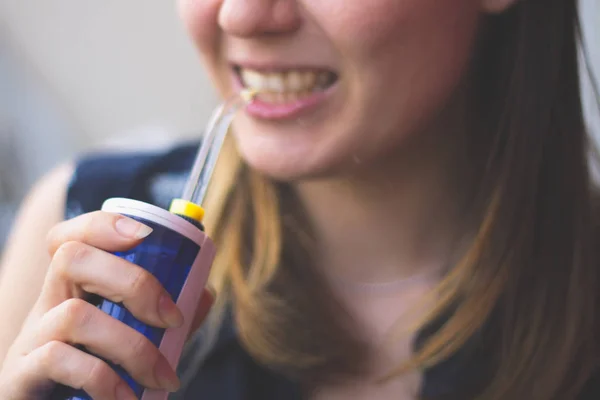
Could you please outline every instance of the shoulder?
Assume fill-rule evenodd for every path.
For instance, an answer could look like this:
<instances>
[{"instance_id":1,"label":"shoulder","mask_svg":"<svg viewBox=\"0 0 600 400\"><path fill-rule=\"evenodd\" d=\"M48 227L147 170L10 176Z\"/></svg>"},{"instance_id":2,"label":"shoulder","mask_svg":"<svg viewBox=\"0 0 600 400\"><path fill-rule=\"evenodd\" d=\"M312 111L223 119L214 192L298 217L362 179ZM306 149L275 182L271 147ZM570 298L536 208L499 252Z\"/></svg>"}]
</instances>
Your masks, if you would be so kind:
<instances>
[{"instance_id":1,"label":"shoulder","mask_svg":"<svg viewBox=\"0 0 600 400\"><path fill-rule=\"evenodd\" d=\"M66 204L66 218L99 209L105 200L112 197L127 197L166 207L165 201L178 195L193 163L199 142L198 141L180 143L163 149L151 151L97 151L85 154L76 161L71 179L67 187Z\"/></svg>"},{"instance_id":2,"label":"shoulder","mask_svg":"<svg viewBox=\"0 0 600 400\"><path fill-rule=\"evenodd\" d=\"M29 241L39 240L42 244L45 240L46 231L56 224L62 221L65 206L66 189L74 169L73 163L65 163L49 172L36 182L22 201L13 222L2 259L3 265L13 258L13 255L19 254L20 250L14 251L14 248L26 248ZM2 266L3 277L6 269Z\"/></svg>"},{"instance_id":3,"label":"shoulder","mask_svg":"<svg viewBox=\"0 0 600 400\"><path fill-rule=\"evenodd\" d=\"M65 190L72 172L72 164L66 164L48 173L36 183L22 203L12 225L8 239L1 255L0 274L0 309L3 316L2 329L0 329L0 364L11 346L31 308L39 295L46 273L46 269L51 259L46 249L46 234L55 225L63 220Z\"/></svg>"}]
</instances>

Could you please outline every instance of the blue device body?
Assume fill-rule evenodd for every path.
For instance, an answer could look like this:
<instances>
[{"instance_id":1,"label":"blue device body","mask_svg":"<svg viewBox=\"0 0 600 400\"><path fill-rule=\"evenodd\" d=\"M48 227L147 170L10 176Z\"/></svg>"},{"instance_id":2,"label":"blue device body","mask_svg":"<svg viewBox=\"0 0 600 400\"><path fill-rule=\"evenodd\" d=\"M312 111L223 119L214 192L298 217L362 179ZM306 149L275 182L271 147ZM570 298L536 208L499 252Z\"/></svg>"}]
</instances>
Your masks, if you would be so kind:
<instances>
[{"instance_id":1,"label":"blue device body","mask_svg":"<svg viewBox=\"0 0 600 400\"><path fill-rule=\"evenodd\" d=\"M153 228L153 232L139 245L129 251L114 253L116 255L151 272L161 283L176 303L201 247L189 238L152 220L128 215L131 219L135 219ZM146 336L158 348L165 333L165 329L148 326L135 318L123 305L100 298L93 303L100 309ZM90 396L81 389L74 389L59 385L54 391L50 398L54 400L93 400ZM136 382L119 366L107 362L131 387L140 400L145 389Z\"/></svg>"}]
</instances>

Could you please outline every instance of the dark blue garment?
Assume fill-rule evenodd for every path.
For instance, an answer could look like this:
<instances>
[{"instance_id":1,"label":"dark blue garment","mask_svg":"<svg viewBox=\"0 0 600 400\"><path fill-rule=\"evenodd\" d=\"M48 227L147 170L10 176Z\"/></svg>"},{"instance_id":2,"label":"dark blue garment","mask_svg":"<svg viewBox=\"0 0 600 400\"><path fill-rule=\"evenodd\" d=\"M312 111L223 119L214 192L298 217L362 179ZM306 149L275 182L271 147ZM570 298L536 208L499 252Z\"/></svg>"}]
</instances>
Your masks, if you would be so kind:
<instances>
[{"instance_id":1,"label":"dark blue garment","mask_svg":"<svg viewBox=\"0 0 600 400\"><path fill-rule=\"evenodd\" d=\"M110 153L89 155L79 160L68 191L66 209L66 219L82 214L100 209L104 200L113 197L126 197L150 203L167 209L172 199L180 196L197 149L197 143L193 142L178 146L162 153ZM299 385L278 373L258 364L243 348L238 340L232 316L227 315L214 345L191 382L176 395L175 399L264 400L291 400L303 398ZM424 371L421 395L424 399L467 400L488 377L491 357L484 352L486 339L489 333L484 330L474 337L459 351L448 359L435 366ZM600 381L598 373L589 383L577 400L600 400ZM191 343L188 352L182 356L178 371L183 374L190 368L192 356L199 343ZM439 328L439 321L423 329L417 336L415 347L421 346L426 338Z\"/></svg>"}]
</instances>

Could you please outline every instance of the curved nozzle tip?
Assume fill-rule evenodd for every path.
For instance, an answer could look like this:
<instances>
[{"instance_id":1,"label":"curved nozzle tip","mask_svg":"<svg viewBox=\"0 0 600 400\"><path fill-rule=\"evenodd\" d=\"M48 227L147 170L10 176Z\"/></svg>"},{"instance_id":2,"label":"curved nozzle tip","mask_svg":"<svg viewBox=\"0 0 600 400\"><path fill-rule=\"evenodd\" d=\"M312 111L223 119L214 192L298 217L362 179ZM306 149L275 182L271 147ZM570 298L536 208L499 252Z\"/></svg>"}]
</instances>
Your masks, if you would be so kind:
<instances>
[{"instance_id":1,"label":"curved nozzle tip","mask_svg":"<svg viewBox=\"0 0 600 400\"><path fill-rule=\"evenodd\" d=\"M259 92L255 89L246 89L242 91L241 90L240 95L243 100L243 101L247 103L252 101L258 93Z\"/></svg>"}]
</instances>

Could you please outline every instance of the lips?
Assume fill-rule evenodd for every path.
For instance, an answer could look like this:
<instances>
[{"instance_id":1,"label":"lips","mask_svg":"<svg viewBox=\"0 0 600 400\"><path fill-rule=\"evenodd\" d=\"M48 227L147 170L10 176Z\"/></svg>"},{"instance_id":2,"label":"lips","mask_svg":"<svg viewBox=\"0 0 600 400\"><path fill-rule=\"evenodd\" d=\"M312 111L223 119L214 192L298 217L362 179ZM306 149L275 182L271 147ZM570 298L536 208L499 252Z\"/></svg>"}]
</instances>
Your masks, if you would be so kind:
<instances>
[{"instance_id":1,"label":"lips","mask_svg":"<svg viewBox=\"0 0 600 400\"><path fill-rule=\"evenodd\" d=\"M270 70L258 69L240 66L235 66L234 71L238 86L252 89L258 92L256 99L247 109L250 114L260 118L273 119L278 119L294 117L323 101L331 91L338 79L337 74L329 70L308 68L304 69L284 69Z\"/></svg>"}]
</instances>

